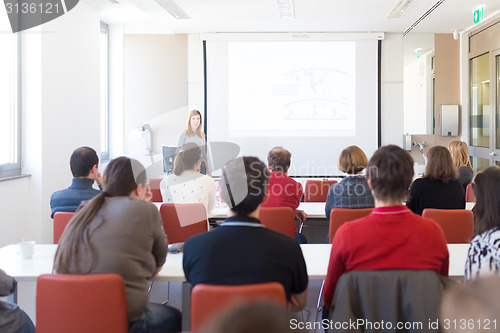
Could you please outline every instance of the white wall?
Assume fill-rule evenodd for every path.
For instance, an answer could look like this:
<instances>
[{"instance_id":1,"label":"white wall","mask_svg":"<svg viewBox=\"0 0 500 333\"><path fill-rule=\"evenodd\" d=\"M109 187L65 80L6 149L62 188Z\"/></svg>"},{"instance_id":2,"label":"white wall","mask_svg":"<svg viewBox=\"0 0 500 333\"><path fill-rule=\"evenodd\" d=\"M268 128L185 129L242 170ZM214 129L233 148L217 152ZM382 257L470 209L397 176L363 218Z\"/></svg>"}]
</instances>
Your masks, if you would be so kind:
<instances>
[{"instance_id":1,"label":"white wall","mask_svg":"<svg viewBox=\"0 0 500 333\"><path fill-rule=\"evenodd\" d=\"M384 41L382 43L382 61L381 96L382 102L381 131L382 145L393 144L403 146L403 128L404 122L403 109L404 105L403 94L403 38L402 34L398 34L386 33Z\"/></svg>"},{"instance_id":2,"label":"white wall","mask_svg":"<svg viewBox=\"0 0 500 333\"><path fill-rule=\"evenodd\" d=\"M124 35L123 51L124 57L124 147L125 153L129 153L128 135L130 130L139 125L147 123L151 125L153 133L153 152L161 153L161 145L176 145L179 133L185 125L187 110L187 35L183 34L177 35Z\"/></svg>"},{"instance_id":3,"label":"white wall","mask_svg":"<svg viewBox=\"0 0 500 333\"><path fill-rule=\"evenodd\" d=\"M55 191L69 186L72 177L69 168L69 156L74 149L85 144L98 149L99 143L99 14L83 3L79 3L74 9L61 17L23 34L25 38L23 45L23 114L23 173L30 173L32 177L0 182L0 210L2 216L0 220L0 246L20 241L24 236L42 243L52 243L52 225L49 202L51 194Z\"/></svg>"}]
</instances>

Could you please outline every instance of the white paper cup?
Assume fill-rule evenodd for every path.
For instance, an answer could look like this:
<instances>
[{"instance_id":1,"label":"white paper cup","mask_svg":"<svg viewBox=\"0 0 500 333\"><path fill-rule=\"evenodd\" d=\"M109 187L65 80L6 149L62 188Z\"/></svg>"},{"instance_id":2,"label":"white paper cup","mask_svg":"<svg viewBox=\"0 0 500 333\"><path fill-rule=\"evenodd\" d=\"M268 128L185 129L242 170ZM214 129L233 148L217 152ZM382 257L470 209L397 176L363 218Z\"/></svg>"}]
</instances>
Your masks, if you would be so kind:
<instances>
[{"instance_id":1,"label":"white paper cup","mask_svg":"<svg viewBox=\"0 0 500 333\"><path fill-rule=\"evenodd\" d=\"M18 244L20 252L22 258L27 259L28 259L32 258L34 249L35 241L23 241L19 243Z\"/></svg>"}]
</instances>

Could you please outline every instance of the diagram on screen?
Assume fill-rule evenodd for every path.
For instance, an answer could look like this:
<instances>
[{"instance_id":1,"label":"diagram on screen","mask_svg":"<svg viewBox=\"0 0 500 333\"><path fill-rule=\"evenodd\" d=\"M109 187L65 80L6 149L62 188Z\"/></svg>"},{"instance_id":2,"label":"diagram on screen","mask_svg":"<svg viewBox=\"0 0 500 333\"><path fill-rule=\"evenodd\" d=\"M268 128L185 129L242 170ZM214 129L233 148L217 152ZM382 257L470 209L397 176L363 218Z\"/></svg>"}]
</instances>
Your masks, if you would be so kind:
<instances>
[{"instance_id":1,"label":"diagram on screen","mask_svg":"<svg viewBox=\"0 0 500 333\"><path fill-rule=\"evenodd\" d=\"M236 42L229 45L229 90L229 129L232 135L260 135L264 134L272 136L349 136L355 134L355 44L351 42Z\"/></svg>"}]
</instances>

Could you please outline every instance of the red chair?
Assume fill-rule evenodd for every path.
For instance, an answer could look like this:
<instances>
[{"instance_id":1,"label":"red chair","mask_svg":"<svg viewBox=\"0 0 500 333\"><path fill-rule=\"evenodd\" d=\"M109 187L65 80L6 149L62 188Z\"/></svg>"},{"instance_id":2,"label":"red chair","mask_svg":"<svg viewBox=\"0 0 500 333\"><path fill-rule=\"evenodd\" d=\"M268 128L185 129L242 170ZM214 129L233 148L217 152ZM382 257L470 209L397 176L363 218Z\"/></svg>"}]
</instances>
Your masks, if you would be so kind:
<instances>
[{"instance_id":1,"label":"red chair","mask_svg":"<svg viewBox=\"0 0 500 333\"><path fill-rule=\"evenodd\" d=\"M466 202L475 202L476 200L474 192L472 188L472 184L468 184L466 188Z\"/></svg>"},{"instance_id":2,"label":"red chair","mask_svg":"<svg viewBox=\"0 0 500 333\"><path fill-rule=\"evenodd\" d=\"M261 223L269 229L282 233L291 237L295 239L295 230L296 226L295 221L295 215L293 211L290 207L261 207L259 213L259 218Z\"/></svg>"},{"instance_id":3,"label":"red chair","mask_svg":"<svg viewBox=\"0 0 500 333\"><path fill-rule=\"evenodd\" d=\"M304 196L304 202L326 202L327 197L329 188L338 181L334 180L307 180L305 185Z\"/></svg>"},{"instance_id":4,"label":"red chair","mask_svg":"<svg viewBox=\"0 0 500 333\"><path fill-rule=\"evenodd\" d=\"M474 218L472 211L463 209L434 209L428 208L423 210L422 217L429 218L435 220L442 229L445 235L447 243L451 244L456 243L469 243L473 236Z\"/></svg>"},{"instance_id":5,"label":"red chair","mask_svg":"<svg viewBox=\"0 0 500 333\"><path fill-rule=\"evenodd\" d=\"M373 208L352 209L340 208L333 208L330 213L329 226L329 241L331 245L335 234L339 227L343 224L350 221L367 216L372 212Z\"/></svg>"},{"instance_id":6,"label":"red chair","mask_svg":"<svg viewBox=\"0 0 500 333\"><path fill-rule=\"evenodd\" d=\"M192 289L191 298L191 332L198 332L208 320L222 311L230 307L235 303L247 301L267 300L284 306L285 308L287 303L286 296L283 285L277 282L270 282L266 283L245 285L216 285L198 284Z\"/></svg>"},{"instance_id":7,"label":"red chair","mask_svg":"<svg viewBox=\"0 0 500 333\"><path fill-rule=\"evenodd\" d=\"M163 222L164 230L167 236L169 244L185 242L190 237L194 235L208 231L208 219L206 209L204 205L200 203L172 204L174 203L163 203L160 208L160 214Z\"/></svg>"},{"instance_id":8,"label":"red chair","mask_svg":"<svg viewBox=\"0 0 500 333\"><path fill-rule=\"evenodd\" d=\"M75 213L73 212L65 212L57 211L59 212L55 212L53 220L53 243L57 245L66 227L71 219Z\"/></svg>"},{"instance_id":9,"label":"red chair","mask_svg":"<svg viewBox=\"0 0 500 333\"><path fill-rule=\"evenodd\" d=\"M162 179L150 179L150 188L152 193L152 197L151 201L154 202L163 202L163 200L160 189L160 183Z\"/></svg>"},{"instance_id":10,"label":"red chair","mask_svg":"<svg viewBox=\"0 0 500 333\"><path fill-rule=\"evenodd\" d=\"M111 332L122 333L128 333L128 323L127 302L124 284L121 276L116 274L75 275L62 274L45 274L39 276L37 280L36 303L36 333L86 333L90 332L97 333L107 333Z\"/></svg>"}]
</instances>

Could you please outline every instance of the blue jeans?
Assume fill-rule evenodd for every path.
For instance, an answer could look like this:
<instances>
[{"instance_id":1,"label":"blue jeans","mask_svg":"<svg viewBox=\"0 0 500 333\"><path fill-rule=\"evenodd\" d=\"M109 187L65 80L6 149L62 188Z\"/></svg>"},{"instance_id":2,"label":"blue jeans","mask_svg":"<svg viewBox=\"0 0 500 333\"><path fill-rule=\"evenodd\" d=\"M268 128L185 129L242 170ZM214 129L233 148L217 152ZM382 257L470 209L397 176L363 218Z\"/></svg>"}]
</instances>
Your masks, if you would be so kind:
<instances>
[{"instance_id":1,"label":"blue jeans","mask_svg":"<svg viewBox=\"0 0 500 333\"><path fill-rule=\"evenodd\" d=\"M129 333L153 333L160 332L165 333L182 332L182 316L179 310L170 306L149 302L146 307L140 319L134 322L129 324Z\"/></svg>"}]
</instances>

